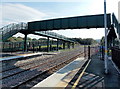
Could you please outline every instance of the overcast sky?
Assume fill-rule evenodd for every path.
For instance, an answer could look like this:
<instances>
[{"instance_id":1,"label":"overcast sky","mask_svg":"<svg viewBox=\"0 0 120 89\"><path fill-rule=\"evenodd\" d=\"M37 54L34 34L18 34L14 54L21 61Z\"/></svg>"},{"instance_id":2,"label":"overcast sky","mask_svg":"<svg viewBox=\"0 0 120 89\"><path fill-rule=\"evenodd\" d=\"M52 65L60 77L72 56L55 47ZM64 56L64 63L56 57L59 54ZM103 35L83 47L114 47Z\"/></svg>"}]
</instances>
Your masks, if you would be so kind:
<instances>
[{"instance_id":1,"label":"overcast sky","mask_svg":"<svg viewBox=\"0 0 120 89\"><path fill-rule=\"evenodd\" d=\"M74 0L74 3L73 0L66 0L66 3L65 0L29 0L17 0L17 3L16 0L2 0L2 2L0 5L0 10L2 14L2 15L0 19L0 27L2 27L11 23L25 22L41 20L43 19L47 19L63 17L79 16L86 15L103 14L104 12L104 0ZM69 29L67 30L55 31L53 31L63 35L64 35L68 37L74 37L89 38L100 39L103 35L104 37L104 29L77 29L73 30ZM113 13L113 11L118 19L118 1L120 0L106 0L107 2L107 13ZM17 36L20 36L22 34L17 34ZM36 36L31 36L34 37Z\"/></svg>"}]
</instances>

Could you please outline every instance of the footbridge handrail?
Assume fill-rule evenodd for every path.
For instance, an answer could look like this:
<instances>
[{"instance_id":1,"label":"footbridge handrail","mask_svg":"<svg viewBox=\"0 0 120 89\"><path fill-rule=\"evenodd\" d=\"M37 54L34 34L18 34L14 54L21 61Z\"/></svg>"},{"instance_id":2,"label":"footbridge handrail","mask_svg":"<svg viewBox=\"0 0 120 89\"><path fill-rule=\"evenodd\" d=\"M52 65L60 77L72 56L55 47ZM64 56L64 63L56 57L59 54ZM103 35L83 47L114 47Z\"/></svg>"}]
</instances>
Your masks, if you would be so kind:
<instances>
[{"instance_id":1,"label":"footbridge handrail","mask_svg":"<svg viewBox=\"0 0 120 89\"><path fill-rule=\"evenodd\" d=\"M8 25L1 28L0 27L0 31L2 31L2 34L6 34L8 32L12 31L16 31L17 29L17 31L21 30L25 29L23 30L27 29L28 25L27 27L27 23L24 23L23 22L16 24L17 23L13 23Z\"/></svg>"},{"instance_id":2,"label":"footbridge handrail","mask_svg":"<svg viewBox=\"0 0 120 89\"><path fill-rule=\"evenodd\" d=\"M75 41L65 36L58 34L54 32L46 31L35 31L35 33L37 33L41 35L45 35L55 38L59 39L63 39L67 41L74 42L75 42Z\"/></svg>"},{"instance_id":3,"label":"footbridge handrail","mask_svg":"<svg viewBox=\"0 0 120 89\"><path fill-rule=\"evenodd\" d=\"M2 41L3 41L12 36L21 31L29 30L28 29L28 23L24 23L23 22L19 23L13 23L8 25L1 28L0 29L0 33ZM74 40L70 40L72 39L66 37L62 35L60 35L54 32L46 31L37 31L39 32L33 31L33 33L39 33L41 35L47 36L60 39L72 42L74 42Z\"/></svg>"}]
</instances>

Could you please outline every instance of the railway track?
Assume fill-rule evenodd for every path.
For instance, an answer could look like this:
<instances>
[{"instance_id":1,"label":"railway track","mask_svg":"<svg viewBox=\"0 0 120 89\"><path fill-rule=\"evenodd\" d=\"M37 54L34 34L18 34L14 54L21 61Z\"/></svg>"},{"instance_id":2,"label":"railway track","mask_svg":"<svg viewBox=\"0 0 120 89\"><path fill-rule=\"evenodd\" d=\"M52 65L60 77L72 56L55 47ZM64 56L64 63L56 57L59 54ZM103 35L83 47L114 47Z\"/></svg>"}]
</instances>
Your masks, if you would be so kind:
<instances>
[{"instance_id":1,"label":"railway track","mask_svg":"<svg viewBox=\"0 0 120 89\"><path fill-rule=\"evenodd\" d=\"M32 87L38 83L52 74L56 71L60 69L66 65L67 64L71 62L79 56L81 55L77 55L77 56L63 62L58 64L59 65L56 65L50 68L47 68L49 69L44 72L39 75L41 76L37 76L30 80L29 80L22 84L14 88L14 89L18 88L18 89L22 87L22 88L27 87ZM81 54L82 54L82 53L81 52Z\"/></svg>"},{"instance_id":2,"label":"railway track","mask_svg":"<svg viewBox=\"0 0 120 89\"><path fill-rule=\"evenodd\" d=\"M2 87L8 87L16 89L16 88L25 87L31 87L33 86L56 71L61 68L75 59L80 56L83 56L84 55L83 52L80 51L80 49L76 49L78 50L73 50L69 52L64 52L48 58L42 58L39 60L29 61L31 62L20 64L21 65L17 65L17 67L13 67L9 68L7 67L3 69L5 70L1 71L1 74L3 75L1 79L0 80L1 82L2 80ZM28 85L32 84L31 85L31 86Z\"/></svg>"},{"instance_id":3,"label":"railway track","mask_svg":"<svg viewBox=\"0 0 120 89\"><path fill-rule=\"evenodd\" d=\"M73 51L69 53L68 51L68 53L66 52L68 54L62 53L57 55L50 58L46 58L46 61L41 62L40 60L40 62L36 61L36 62L27 64L27 66L25 65L23 66L22 64L22 67L25 67L24 70L21 70L18 66L15 68L7 70L2 71L3 76L1 80L2 82L2 87L15 87L15 85L19 85L25 81L29 80L31 78L41 74L42 73L43 73L51 69L53 69L51 70L55 69L55 67L66 62L75 56L78 55L78 49L77 51ZM27 74L27 75L25 78L24 76ZM67 57L69 54L69 58ZM63 55L64 54L66 55ZM48 59L50 60L47 60Z\"/></svg>"}]
</instances>

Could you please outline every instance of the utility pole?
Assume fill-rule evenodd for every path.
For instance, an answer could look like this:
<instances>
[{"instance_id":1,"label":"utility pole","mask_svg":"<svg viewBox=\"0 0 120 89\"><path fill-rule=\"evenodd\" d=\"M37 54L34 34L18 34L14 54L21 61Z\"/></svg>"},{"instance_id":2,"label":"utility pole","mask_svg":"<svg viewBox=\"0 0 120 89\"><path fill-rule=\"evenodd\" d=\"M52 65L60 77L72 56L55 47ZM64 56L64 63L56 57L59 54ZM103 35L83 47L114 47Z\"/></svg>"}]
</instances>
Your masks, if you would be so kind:
<instances>
[{"instance_id":1,"label":"utility pole","mask_svg":"<svg viewBox=\"0 0 120 89\"><path fill-rule=\"evenodd\" d=\"M107 44L107 22L106 9L106 0L104 0L104 22L105 34L105 58L104 56L105 59L104 60L105 64L104 62L105 66L105 72L107 75L108 71L108 65L107 60L108 62L107 51L108 53Z\"/></svg>"}]
</instances>

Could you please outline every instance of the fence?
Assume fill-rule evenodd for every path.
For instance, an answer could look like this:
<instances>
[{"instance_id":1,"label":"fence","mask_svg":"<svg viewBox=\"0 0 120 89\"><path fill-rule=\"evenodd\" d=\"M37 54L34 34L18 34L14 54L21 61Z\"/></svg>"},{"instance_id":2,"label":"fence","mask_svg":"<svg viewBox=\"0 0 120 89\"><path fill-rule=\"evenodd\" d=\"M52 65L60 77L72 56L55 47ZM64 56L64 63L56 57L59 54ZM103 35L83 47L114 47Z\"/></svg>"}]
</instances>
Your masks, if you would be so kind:
<instances>
[{"instance_id":1,"label":"fence","mask_svg":"<svg viewBox=\"0 0 120 89\"><path fill-rule=\"evenodd\" d=\"M113 61L120 70L120 49L117 47L113 47L112 50L112 59Z\"/></svg>"},{"instance_id":2,"label":"fence","mask_svg":"<svg viewBox=\"0 0 120 89\"><path fill-rule=\"evenodd\" d=\"M97 46L85 46L84 44L84 57L90 59L91 59L91 56L96 55L94 54L98 53L99 47Z\"/></svg>"},{"instance_id":3,"label":"fence","mask_svg":"<svg viewBox=\"0 0 120 89\"><path fill-rule=\"evenodd\" d=\"M3 45L1 46L0 47L0 49L4 52L10 52L23 51L24 49L24 42L0 42L0 45ZM27 42L27 51L34 51L36 50L39 51L37 50L42 51L46 51L47 49L47 41L30 41L32 42ZM55 41L50 41L50 44L53 45L57 45L57 42ZM61 41L60 43L59 41L59 45L62 45ZM54 47L51 48L54 49L58 46ZM42 47L41 48L41 46L42 46Z\"/></svg>"}]
</instances>

